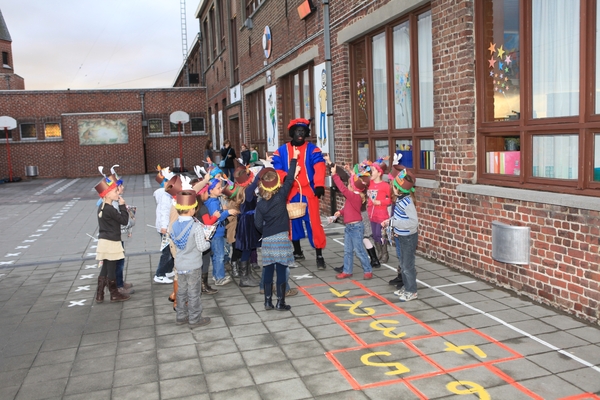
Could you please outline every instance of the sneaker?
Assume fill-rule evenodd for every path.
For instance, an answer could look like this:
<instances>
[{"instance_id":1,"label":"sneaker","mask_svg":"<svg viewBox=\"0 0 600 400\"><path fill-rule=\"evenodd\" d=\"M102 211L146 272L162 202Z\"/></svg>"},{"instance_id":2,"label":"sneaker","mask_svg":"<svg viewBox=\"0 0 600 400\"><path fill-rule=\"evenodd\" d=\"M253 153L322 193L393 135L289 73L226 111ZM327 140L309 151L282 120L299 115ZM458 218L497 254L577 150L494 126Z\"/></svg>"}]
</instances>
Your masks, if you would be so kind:
<instances>
[{"instance_id":1,"label":"sneaker","mask_svg":"<svg viewBox=\"0 0 600 400\"><path fill-rule=\"evenodd\" d=\"M337 267L333 268L335 272L340 273L344 272L343 271L343 266L339 266L341 267Z\"/></svg>"},{"instance_id":2,"label":"sneaker","mask_svg":"<svg viewBox=\"0 0 600 400\"><path fill-rule=\"evenodd\" d=\"M215 285L218 286L223 286L230 283L232 280L233 279L229 276L225 276L224 278L219 279L215 281Z\"/></svg>"},{"instance_id":3,"label":"sneaker","mask_svg":"<svg viewBox=\"0 0 600 400\"><path fill-rule=\"evenodd\" d=\"M183 325L189 322L189 317L186 317L182 320L176 319L176 325Z\"/></svg>"},{"instance_id":4,"label":"sneaker","mask_svg":"<svg viewBox=\"0 0 600 400\"><path fill-rule=\"evenodd\" d=\"M364 273L364 277L363 275L364 280L368 280L372 279L373 275L371 272L368 272Z\"/></svg>"},{"instance_id":5,"label":"sneaker","mask_svg":"<svg viewBox=\"0 0 600 400\"><path fill-rule=\"evenodd\" d=\"M345 273L341 272L343 273L341 273L337 275L336 276L337 279L342 279L351 278L353 274Z\"/></svg>"},{"instance_id":6,"label":"sneaker","mask_svg":"<svg viewBox=\"0 0 600 400\"><path fill-rule=\"evenodd\" d=\"M122 288L118 288L119 293L123 294L124 295L130 295L135 293L135 290L133 288L127 289L124 287L120 287Z\"/></svg>"},{"instance_id":7,"label":"sneaker","mask_svg":"<svg viewBox=\"0 0 600 400\"><path fill-rule=\"evenodd\" d=\"M294 254L294 260L298 261L303 260L305 260L305 256L304 256L303 252L301 252L298 254L294 253L293 256Z\"/></svg>"},{"instance_id":8,"label":"sneaker","mask_svg":"<svg viewBox=\"0 0 600 400\"><path fill-rule=\"evenodd\" d=\"M404 287L403 286L398 290L394 291L394 295L399 296L403 295L405 291Z\"/></svg>"},{"instance_id":9,"label":"sneaker","mask_svg":"<svg viewBox=\"0 0 600 400\"><path fill-rule=\"evenodd\" d=\"M189 323L189 325L188 325L191 329L202 326L210 324L211 320L209 317L201 317L197 322L193 323Z\"/></svg>"},{"instance_id":10,"label":"sneaker","mask_svg":"<svg viewBox=\"0 0 600 400\"><path fill-rule=\"evenodd\" d=\"M418 298L418 295L415 291L414 293L404 291L399 297L399 301L402 302L407 302Z\"/></svg>"},{"instance_id":11,"label":"sneaker","mask_svg":"<svg viewBox=\"0 0 600 400\"><path fill-rule=\"evenodd\" d=\"M288 266L290 269L299 267L301 265L297 264L299 263L293 262L289 265Z\"/></svg>"},{"instance_id":12,"label":"sneaker","mask_svg":"<svg viewBox=\"0 0 600 400\"><path fill-rule=\"evenodd\" d=\"M173 278L175 276L175 272L170 272L165 274L167 278Z\"/></svg>"},{"instance_id":13,"label":"sneaker","mask_svg":"<svg viewBox=\"0 0 600 400\"><path fill-rule=\"evenodd\" d=\"M316 260L318 270L325 270L326 268L325 262L323 257L322 256L318 256Z\"/></svg>"},{"instance_id":14,"label":"sneaker","mask_svg":"<svg viewBox=\"0 0 600 400\"><path fill-rule=\"evenodd\" d=\"M286 292L286 297L289 297L294 296L298 294L298 290L295 288L289 288L291 289Z\"/></svg>"},{"instance_id":15,"label":"sneaker","mask_svg":"<svg viewBox=\"0 0 600 400\"><path fill-rule=\"evenodd\" d=\"M133 284L125 282L123 287L126 289L129 289L133 287Z\"/></svg>"},{"instance_id":16,"label":"sneaker","mask_svg":"<svg viewBox=\"0 0 600 400\"><path fill-rule=\"evenodd\" d=\"M250 265L251 269L256 270L260 270L261 268L261 266L257 263L251 263Z\"/></svg>"},{"instance_id":17,"label":"sneaker","mask_svg":"<svg viewBox=\"0 0 600 400\"><path fill-rule=\"evenodd\" d=\"M174 281L165 276L161 277L157 276L154 277L154 281L155 283L170 284Z\"/></svg>"}]
</instances>

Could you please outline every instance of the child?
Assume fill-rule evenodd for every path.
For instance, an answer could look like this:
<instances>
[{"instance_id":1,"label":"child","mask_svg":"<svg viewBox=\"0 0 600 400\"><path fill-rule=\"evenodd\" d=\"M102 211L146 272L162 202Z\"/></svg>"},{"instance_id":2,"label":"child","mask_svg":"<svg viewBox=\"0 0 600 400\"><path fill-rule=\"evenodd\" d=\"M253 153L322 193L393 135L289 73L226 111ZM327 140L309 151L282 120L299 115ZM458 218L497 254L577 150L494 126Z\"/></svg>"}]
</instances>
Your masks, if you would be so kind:
<instances>
[{"instance_id":1,"label":"child","mask_svg":"<svg viewBox=\"0 0 600 400\"><path fill-rule=\"evenodd\" d=\"M197 192L197 199L199 204L197 209L196 216L205 226L212 226L218 222L218 217L216 212L214 216L210 215L207 208L204 203L208 198L208 184L210 180L210 176L208 173L201 182L203 183L194 186L194 188ZM210 248L202 253L202 294L212 295L218 293L218 290L211 287L208 281L209 266L211 261L211 250Z\"/></svg>"},{"instance_id":2,"label":"child","mask_svg":"<svg viewBox=\"0 0 600 400\"><path fill-rule=\"evenodd\" d=\"M346 199L344 207L333 215L337 216L343 215L345 226L344 249L344 264L343 271L336 276L337 279L343 279L352 277L353 265L353 253L355 252L359 259L364 271L363 279L367 280L372 279L372 268L363 244L364 225L362 221L361 208L366 199L364 192L369 185L356 175L352 174L349 179L348 187L345 187L340 177L336 172L336 165L331 166L331 174L337 187Z\"/></svg>"},{"instance_id":3,"label":"child","mask_svg":"<svg viewBox=\"0 0 600 400\"><path fill-rule=\"evenodd\" d=\"M368 191L367 190L368 198L367 210L370 223L372 237L374 241L376 250L376 254L370 258L377 260L377 264L388 262L389 258L387 244L382 236L382 231L381 224L384 220L389 219L388 206L391 206L391 198L390 187L388 183L383 181L381 176L387 171L387 166L382 158L371 164L371 178ZM374 252L371 247L368 251Z\"/></svg>"},{"instance_id":4,"label":"child","mask_svg":"<svg viewBox=\"0 0 600 400\"><path fill-rule=\"evenodd\" d=\"M264 168L259 175L258 190L262 200L257 203L254 221L256 229L262 233L262 257L264 269L264 301L265 310L270 310L274 308L279 311L287 311L292 308L285 303L286 289L286 273L288 266L294 262L293 249L289 236L290 222L288 213L286 208L287 198L295 178L300 170L297 166L297 158L301 151L294 145L287 175L282 186L277 171L272 168ZM272 286L274 269L277 273L277 283L276 287L277 301L275 308L272 303Z\"/></svg>"},{"instance_id":5,"label":"child","mask_svg":"<svg viewBox=\"0 0 600 400\"><path fill-rule=\"evenodd\" d=\"M118 260L124 259L124 252L121 240L121 225L127 225L129 217L124 199L117 192L117 182L109 177L105 177L94 187L103 201L98 210L98 219L99 231L96 260L102 261L102 267L98 279L98 286L96 296L96 302L101 304L104 300L104 287L108 286L111 298L111 302L122 301L126 301L131 297L127 294L123 294L118 291L116 280L116 268ZM112 201L117 201L119 205L119 211L112 206Z\"/></svg>"},{"instance_id":6,"label":"child","mask_svg":"<svg viewBox=\"0 0 600 400\"><path fill-rule=\"evenodd\" d=\"M411 170L403 169L394 179L392 185L394 204L391 218L382 222L382 227L387 228L390 224L395 238L397 256L400 261L403 287L394 293L399 296L399 301L404 302L413 300L418 298L417 292L415 260L415 256L418 240L418 220L414 197L416 179Z\"/></svg>"},{"instance_id":7,"label":"child","mask_svg":"<svg viewBox=\"0 0 600 400\"><path fill-rule=\"evenodd\" d=\"M216 216L218 225L215 233L211 241L213 268L213 278L216 286L223 286L231 282L231 277L225 274L224 260L225 242L225 227L224 222L230 214L235 215L239 212L235 210L223 210L219 198L222 194L224 181L215 178L210 181L208 187L208 198L204 204L208 210L209 216Z\"/></svg>"},{"instance_id":8,"label":"child","mask_svg":"<svg viewBox=\"0 0 600 400\"><path fill-rule=\"evenodd\" d=\"M176 315L176 324L181 325L188 323L191 329L211 323L210 317L202 317L201 294L202 253L210 248L210 244L205 238L203 229L199 222L193 218L198 204L195 190L182 190L176 196L176 203L175 207L179 216L177 220L172 224L170 237L177 250L177 254L175 259L178 281Z\"/></svg>"},{"instance_id":9,"label":"child","mask_svg":"<svg viewBox=\"0 0 600 400\"><path fill-rule=\"evenodd\" d=\"M161 237L161 243L163 237L167 232L169 224L173 197L167 192L165 187L175 176L167 167L161 170L156 179L158 183L161 175L163 178L161 187L154 192L154 196L157 204L156 211L156 220L155 224L157 231ZM172 271L174 263L169 246L165 246L161 251L161 255L157 269L153 280L157 283L166 284L173 283L169 276L173 276Z\"/></svg>"}]
</instances>

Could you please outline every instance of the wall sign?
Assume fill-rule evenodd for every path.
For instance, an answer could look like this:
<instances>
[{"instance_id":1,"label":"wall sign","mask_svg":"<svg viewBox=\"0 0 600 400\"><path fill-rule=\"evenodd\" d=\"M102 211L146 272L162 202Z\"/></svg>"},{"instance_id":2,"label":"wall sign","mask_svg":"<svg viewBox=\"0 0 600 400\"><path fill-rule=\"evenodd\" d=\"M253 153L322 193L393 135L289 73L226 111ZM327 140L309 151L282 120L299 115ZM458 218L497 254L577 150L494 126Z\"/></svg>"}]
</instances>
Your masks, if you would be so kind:
<instances>
[{"instance_id":1,"label":"wall sign","mask_svg":"<svg viewBox=\"0 0 600 400\"><path fill-rule=\"evenodd\" d=\"M265 27L262 39L262 45L264 52L265 58L269 58L271 54L272 39L270 30L269 26L265 26Z\"/></svg>"}]
</instances>

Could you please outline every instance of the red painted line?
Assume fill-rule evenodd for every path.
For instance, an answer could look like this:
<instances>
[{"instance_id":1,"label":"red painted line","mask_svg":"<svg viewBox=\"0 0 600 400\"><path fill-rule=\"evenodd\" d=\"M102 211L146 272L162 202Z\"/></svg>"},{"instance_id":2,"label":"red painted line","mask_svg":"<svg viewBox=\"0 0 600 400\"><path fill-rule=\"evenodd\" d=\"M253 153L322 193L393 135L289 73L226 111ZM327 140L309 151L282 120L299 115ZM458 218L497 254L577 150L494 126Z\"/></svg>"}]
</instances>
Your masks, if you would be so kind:
<instances>
[{"instance_id":1,"label":"red painted line","mask_svg":"<svg viewBox=\"0 0 600 400\"><path fill-rule=\"evenodd\" d=\"M565 397L558 400L588 400L586 399L595 400L599 400L600 396L597 395L592 393L585 393L583 394L566 397Z\"/></svg>"},{"instance_id":2,"label":"red painted line","mask_svg":"<svg viewBox=\"0 0 600 400\"><path fill-rule=\"evenodd\" d=\"M350 384L354 390L360 390L360 385L354 378L336 358L328 352L324 354L334 365L339 371L347 380Z\"/></svg>"},{"instance_id":3,"label":"red painted line","mask_svg":"<svg viewBox=\"0 0 600 400\"><path fill-rule=\"evenodd\" d=\"M502 371L494 365L486 365L486 368L495 374L520 391L536 400L543 400L543 397L540 396L531 391L517 382L511 377L507 374Z\"/></svg>"},{"instance_id":4,"label":"red painted line","mask_svg":"<svg viewBox=\"0 0 600 400\"><path fill-rule=\"evenodd\" d=\"M520 358L524 358L521 354L514 350L509 347L503 343L500 342L488 335L480 331L473 329L472 331L480 336L504 349L505 350L511 353Z\"/></svg>"}]
</instances>

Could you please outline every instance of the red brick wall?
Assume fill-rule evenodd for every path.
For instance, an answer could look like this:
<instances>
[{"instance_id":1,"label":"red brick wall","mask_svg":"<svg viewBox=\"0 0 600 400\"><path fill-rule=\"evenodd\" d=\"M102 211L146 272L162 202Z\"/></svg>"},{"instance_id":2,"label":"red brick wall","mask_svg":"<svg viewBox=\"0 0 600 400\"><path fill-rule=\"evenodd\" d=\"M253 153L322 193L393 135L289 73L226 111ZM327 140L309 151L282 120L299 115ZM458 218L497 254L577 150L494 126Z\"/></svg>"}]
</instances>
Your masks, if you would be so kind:
<instances>
[{"instance_id":1,"label":"red brick wall","mask_svg":"<svg viewBox=\"0 0 600 400\"><path fill-rule=\"evenodd\" d=\"M155 89L88 91L10 91L0 92L0 109L2 113L16 119L18 123L36 123L37 141L21 141L19 127L11 132L13 140L10 145L12 168L15 176L24 176L26 165L38 165L39 177L77 177L98 175L97 166L121 165L119 172L123 174L139 174L154 170L157 164L173 166L173 158L179 158L179 138L177 134L170 134L169 115L175 111L185 111L192 117L204 117L206 122L206 102L204 88L175 88L171 89ZM78 119L98 119L127 119L129 142L126 144L100 145L80 145L77 124ZM193 164L200 164L207 135L191 135L189 122L182 133L182 149L186 167L190 170ZM149 137L142 121L142 100L146 118L159 118L163 120L163 136ZM44 126L46 122L61 123L62 140L44 140ZM6 154L6 143L4 139L0 143L0 177L7 176L8 166Z\"/></svg>"}]
</instances>

